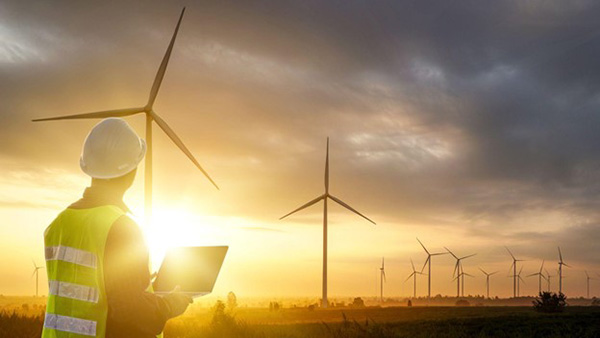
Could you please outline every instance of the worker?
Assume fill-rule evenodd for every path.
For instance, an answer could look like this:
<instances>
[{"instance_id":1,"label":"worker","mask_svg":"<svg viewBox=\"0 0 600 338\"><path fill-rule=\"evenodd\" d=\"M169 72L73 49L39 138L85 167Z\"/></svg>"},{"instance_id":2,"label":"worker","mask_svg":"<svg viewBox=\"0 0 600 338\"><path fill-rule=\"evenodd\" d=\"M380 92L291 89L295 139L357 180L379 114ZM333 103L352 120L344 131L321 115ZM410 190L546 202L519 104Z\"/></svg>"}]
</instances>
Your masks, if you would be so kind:
<instances>
[{"instance_id":1,"label":"worker","mask_svg":"<svg viewBox=\"0 0 600 338\"><path fill-rule=\"evenodd\" d=\"M45 231L44 238L49 291L42 337L47 338L78 337L125 338L160 337L167 320L182 314L191 302L191 298L175 290L163 296L152 293L148 251L140 227L127 215L130 211L123 201L123 196L133 183L138 165L146 153L146 144L124 120L119 118L107 118L98 123L86 137L80 159L80 167L91 179L91 186L85 189L82 198L61 212Z\"/></svg>"}]
</instances>

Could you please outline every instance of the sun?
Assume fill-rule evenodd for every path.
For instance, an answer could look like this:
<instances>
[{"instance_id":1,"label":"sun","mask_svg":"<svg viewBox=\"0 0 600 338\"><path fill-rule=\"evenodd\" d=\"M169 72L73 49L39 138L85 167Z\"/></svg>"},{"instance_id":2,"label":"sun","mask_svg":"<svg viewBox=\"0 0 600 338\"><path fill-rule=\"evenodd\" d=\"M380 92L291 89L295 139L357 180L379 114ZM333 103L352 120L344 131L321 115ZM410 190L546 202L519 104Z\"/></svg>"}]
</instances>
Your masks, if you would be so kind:
<instances>
[{"instance_id":1,"label":"sun","mask_svg":"<svg viewBox=\"0 0 600 338\"><path fill-rule=\"evenodd\" d=\"M227 225L228 221L220 217L206 216L195 213L183 208L170 208L158 207L153 210L152 220L150 224L145 224L141 223L145 238L149 249L151 262L153 271L157 271L165 255L170 248L185 246L197 246L222 245L230 237L229 230Z\"/></svg>"}]
</instances>

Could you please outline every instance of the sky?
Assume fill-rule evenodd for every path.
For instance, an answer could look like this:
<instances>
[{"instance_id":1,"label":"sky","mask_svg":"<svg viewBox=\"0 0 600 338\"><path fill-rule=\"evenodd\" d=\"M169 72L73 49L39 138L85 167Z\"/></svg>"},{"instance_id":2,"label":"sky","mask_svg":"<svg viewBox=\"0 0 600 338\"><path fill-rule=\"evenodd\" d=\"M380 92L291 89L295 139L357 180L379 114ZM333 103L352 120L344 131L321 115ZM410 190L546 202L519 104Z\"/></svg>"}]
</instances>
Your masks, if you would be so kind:
<instances>
[{"instance_id":1,"label":"sky","mask_svg":"<svg viewBox=\"0 0 600 338\"><path fill-rule=\"evenodd\" d=\"M217 296L233 291L242 296L321 296L322 204L318 204L282 221L278 218L322 193L326 137L330 137L331 193L377 222L375 226L339 206L329 205L329 292L330 296L378 295L378 267L386 257L386 296L411 295L410 258L420 267L426 258L416 236L432 251L453 250L458 255L478 254L464 261L465 271L477 277L467 280L465 294L484 294L485 280L478 268L500 272L492 278L492 295L512 296L512 280L507 277L511 259L504 246L523 260L523 276L537 272L541 263L555 276L559 244L569 268L564 288L568 296L585 295L585 269L596 278L600 270L600 216L598 198L600 190L600 113L600 67L600 4L593 1L219 1L0 1L0 290L1 295L33 294L32 259L43 264L43 230L61 210L80 197L89 180L77 166L83 140L97 120L30 123L30 119L144 105L182 6L188 6L154 109L177 133L222 190L217 191L158 128L154 128L154 226L143 225L157 267L166 247L185 245L227 245L231 246L215 289ZM454 295L451 256L434 257L432 293ZM141 220L143 213L143 164L125 201ZM143 138L145 134L142 115L126 119ZM520 289L527 294L537 293L537 281L531 276ZM600 281L591 281L592 294L600 295ZM426 278L419 279L418 294L425 295ZM40 277L42 294L47 292L45 275Z\"/></svg>"}]
</instances>

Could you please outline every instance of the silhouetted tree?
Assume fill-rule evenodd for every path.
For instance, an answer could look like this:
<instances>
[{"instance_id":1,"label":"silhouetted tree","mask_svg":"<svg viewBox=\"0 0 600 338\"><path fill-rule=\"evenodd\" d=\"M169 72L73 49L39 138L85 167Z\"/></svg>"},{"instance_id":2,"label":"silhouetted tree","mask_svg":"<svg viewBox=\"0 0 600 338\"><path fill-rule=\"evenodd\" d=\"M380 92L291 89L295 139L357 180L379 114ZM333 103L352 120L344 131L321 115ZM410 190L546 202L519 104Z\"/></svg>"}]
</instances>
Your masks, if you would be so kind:
<instances>
[{"instance_id":1,"label":"silhouetted tree","mask_svg":"<svg viewBox=\"0 0 600 338\"><path fill-rule=\"evenodd\" d=\"M227 307L229 311L232 311L236 309L238 304L237 303L237 298L234 292L229 292L227 296Z\"/></svg>"},{"instance_id":2,"label":"silhouetted tree","mask_svg":"<svg viewBox=\"0 0 600 338\"><path fill-rule=\"evenodd\" d=\"M551 313L560 312L564 311L564 307L566 306L566 296L561 293L558 294L550 292L540 292L538 297L532 302L535 310L539 312Z\"/></svg>"}]
</instances>

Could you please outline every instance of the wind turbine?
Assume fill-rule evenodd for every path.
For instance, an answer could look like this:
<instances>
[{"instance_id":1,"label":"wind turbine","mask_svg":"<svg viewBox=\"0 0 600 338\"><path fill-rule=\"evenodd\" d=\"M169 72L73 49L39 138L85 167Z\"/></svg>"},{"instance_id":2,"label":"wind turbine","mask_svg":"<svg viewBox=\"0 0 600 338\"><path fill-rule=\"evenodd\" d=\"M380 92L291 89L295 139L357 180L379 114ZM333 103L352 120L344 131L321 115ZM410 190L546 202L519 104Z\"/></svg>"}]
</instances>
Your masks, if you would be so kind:
<instances>
[{"instance_id":1,"label":"wind turbine","mask_svg":"<svg viewBox=\"0 0 600 338\"><path fill-rule=\"evenodd\" d=\"M32 273L31 277L36 276L36 297L40 296L39 295L39 270L45 268L41 266L37 266L37 264L32 260L34 267L33 273Z\"/></svg>"},{"instance_id":2,"label":"wind turbine","mask_svg":"<svg viewBox=\"0 0 600 338\"><path fill-rule=\"evenodd\" d=\"M559 267L558 269L559 275L559 294L562 293L562 277L563 279L562 272L562 266L570 267L570 266L563 262L562 254L560 248L558 246L559 258L560 259L558 263Z\"/></svg>"},{"instance_id":3,"label":"wind turbine","mask_svg":"<svg viewBox=\"0 0 600 338\"><path fill-rule=\"evenodd\" d=\"M547 285L547 289L548 287L547 291L550 292L551 281L551 277L553 277L556 275L550 275L550 274L547 269L545 269L546 273Z\"/></svg>"},{"instance_id":4,"label":"wind turbine","mask_svg":"<svg viewBox=\"0 0 600 338\"><path fill-rule=\"evenodd\" d=\"M421 270L421 273L427 264L428 266L428 300L430 299L431 295L431 257L434 256L447 254L447 252L435 253L430 253L426 248L422 242L417 238L416 238L419 243L427 254L427 258Z\"/></svg>"},{"instance_id":5,"label":"wind turbine","mask_svg":"<svg viewBox=\"0 0 600 338\"><path fill-rule=\"evenodd\" d=\"M484 270L482 268L478 268L486 275L486 285L487 297L489 300L489 284L490 276L495 274L499 271L491 272L493 273L488 273Z\"/></svg>"},{"instance_id":6,"label":"wind turbine","mask_svg":"<svg viewBox=\"0 0 600 338\"><path fill-rule=\"evenodd\" d=\"M444 247L447 251L449 253L456 259L456 262L455 267L453 272L453 276L462 277L464 283L464 275L462 275L461 276L462 270L461 261L465 259L476 255L477 254L473 254L461 257L456 256L453 252L446 247ZM456 278L457 284L457 298L460 297L460 286L461 282L460 278ZM464 285L463 287L463 295L464 293Z\"/></svg>"},{"instance_id":7,"label":"wind turbine","mask_svg":"<svg viewBox=\"0 0 600 338\"><path fill-rule=\"evenodd\" d=\"M513 280L513 297L517 297L517 272L517 262L522 261L524 260L519 260L515 258L515 257L509 249L505 246L506 249L513 259L513 263L511 264L511 268L513 268L513 276L512 274ZM509 270L510 272L510 267Z\"/></svg>"},{"instance_id":8,"label":"wind turbine","mask_svg":"<svg viewBox=\"0 0 600 338\"><path fill-rule=\"evenodd\" d=\"M219 189L217 185L199 163L177 135L161 117L154 111L153 106L164 76L185 10L185 6L181 12L180 16L173 35L158 70L153 83L148 100L145 106L141 107L127 108L64 116L36 119L32 120L33 122L57 120L84 119L91 119L115 117L124 117L142 113L146 115L146 134L147 152L145 160L144 208L146 221L149 223L152 215L152 122L156 123L176 145L193 163L217 189Z\"/></svg>"},{"instance_id":9,"label":"wind turbine","mask_svg":"<svg viewBox=\"0 0 600 338\"><path fill-rule=\"evenodd\" d=\"M413 270L411 274L409 275L405 281L405 284L412 276L413 278L413 298L416 298L416 287L417 285L416 280L417 274L423 275L423 273L419 271L416 270L413 262L411 257L410 262L411 260L411 265Z\"/></svg>"},{"instance_id":10,"label":"wind turbine","mask_svg":"<svg viewBox=\"0 0 600 338\"><path fill-rule=\"evenodd\" d=\"M521 280L524 284L525 282L521 275L523 269L523 265L520 269L518 274L516 275L512 275L508 277L514 277L517 281L517 284L516 297L520 297L520 284Z\"/></svg>"},{"instance_id":11,"label":"wind turbine","mask_svg":"<svg viewBox=\"0 0 600 338\"><path fill-rule=\"evenodd\" d=\"M531 274L526 277L538 276L539 288L538 294L539 293L541 293L542 287L541 288L542 282L542 278L546 279L542 272L544 264L544 261L543 261L541 266L539 272L532 274Z\"/></svg>"},{"instance_id":12,"label":"wind turbine","mask_svg":"<svg viewBox=\"0 0 600 338\"><path fill-rule=\"evenodd\" d=\"M383 286L384 282L386 279L385 271L384 258L382 258L382 264L380 270L380 293L381 303L383 303Z\"/></svg>"},{"instance_id":13,"label":"wind turbine","mask_svg":"<svg viewBox=\"0 0 600 338\"><path fill-rule=\"evenodd\" d=\"M594 280L596 278L591 278L588 273L589 272L585 271L586 276L587 288L587 297L589 300L590 296L590 280Z\"/></svg>"},{"instance_id":14,"label":"wind turbine","mask_svg":"<svg viewBox=\"0 0 600 338\"><path fill-rule=\"evenodd\" d=\"M327 228L328 222L327 201L330 199L349 210L362 217L373 224L376 224L371 220L344 202L329 193L329 138L327 138L326 158L325 167L324 183L325 187L325 193L310 201L280 218L280 220L285 218L318 202L323 200L324 204L323 219L323 272L322 295L322 307L326 308L328 304L327 301Z\"/></svg>"},{"instance_id":15,"label":"wind turbine","mask_svg":"<svg viewBox=\"0 0 600 338\"><path fill-rule=\"evenodd\" d=\"M461 264L460 271L461 272L457 275L455 279L459 279L460 278L462 279L461 288L461 296L464 297L464 284L465 286L464 277L465 275L473 278L474 276L465 272L464 271Z\"/></svg>"}]
</instances>

